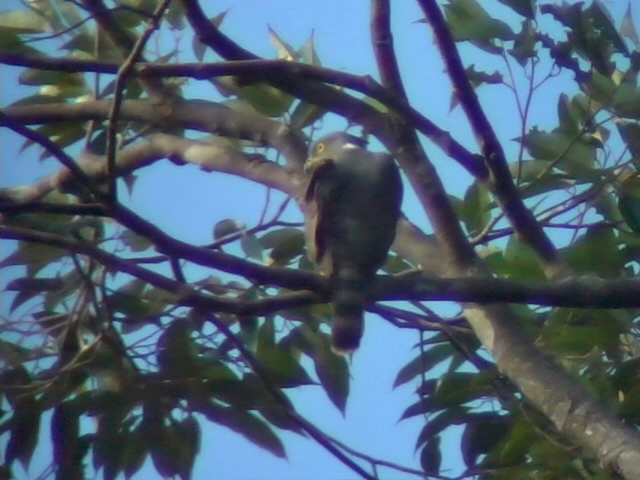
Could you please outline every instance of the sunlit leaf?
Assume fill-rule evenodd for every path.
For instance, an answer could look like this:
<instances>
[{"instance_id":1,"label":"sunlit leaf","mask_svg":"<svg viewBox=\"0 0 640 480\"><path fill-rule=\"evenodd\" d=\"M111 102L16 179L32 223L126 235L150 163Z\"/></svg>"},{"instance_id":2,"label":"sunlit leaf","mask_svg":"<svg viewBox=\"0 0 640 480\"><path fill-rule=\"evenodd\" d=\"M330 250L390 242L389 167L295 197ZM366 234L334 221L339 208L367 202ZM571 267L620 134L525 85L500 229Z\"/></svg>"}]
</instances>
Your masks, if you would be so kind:
<instances>
[{"instance_id":1,"label":"sunlit leaf","mask_svg":"<svg viewBox=\"0 0 640 480\"><path fill-rule=\"evenodd\" d=\"M593 167L595 163L596 153L596 148L587 141L589 140L580 134L576 134L572 135L562 131L545 132L533 127L522 141L529 151L532 156L536 159L547 160L556 162L557 167L572 173L581 172Z\"/></svg>"},{"instance_id":2,"label":"sunlit leaf","mask_svg":"<svg viewBox=\"0 0 640 480\"><path fill-rule=\"evenodd\" d=\"M478 182L474 182L467 190L463 202L463 206L461 214L461 218L470 234L474 235L479 233L489 221L491 217L490 206L491 208L491 200L488 189Z\"/></svg>"},{"instance_id":3,"label":"sunlit leaf","mask_svg":"<svg viewBox=\"0 0 640 480\"><path fill-rule=\"evenodd\" d=\"M46 31L47 27L47 22L45 18L31 10L25 9L18 10L9 10L0 12L0 29L8 29L16 31L18 33L42 33Z\"/></svg>"},{"instance_id":4,"label":"sunlit leaf","mask_svg":"<svg viewBox=\"0 0 640 480\"><path fill-rule=\"evenodd\" d=\"M314 33L313 29L308 38L299 50L298 53L300 60L306 63L313 65L320 66L321 64L315 48L314 39Z\"/></svg>"},{"instance_id":5,"label":"sunlit leaf","mask_svg":"<svg viewBox=\"0 0 640 480\"><path fill-rule=\"evenodd\" d=\"M268 249L267 245L273 243L273 248L269 254L270 264L285 265L294 258L304 253L305 241L304 235L301 230L292 228L280 230L281 234L279 240L275 241L274 237L269 237L266 242L263 236L259 242Z\"/></svg>"},{"instance_id":6,"label":"sunlit leaf","mask_svg":"<svg viewBox=\"0 0 640 480\"><path fill-rule=\"evenodd\" d=\"M281 39L279 35L270 27L268 26L269 40L276 50L277 58L291 61L298 60L298 54L288 43Z\"/></svg>"},{"instance_id":7,"label":"sunlit leaf","mask_svg":"<svg viewBox=\"0 0 640 480\"><path fill-rule=\"evenodd\" d=\"M622 37L626 37L632 41L636 47L640 44L640 38L635 27L631 10L631 2L628 2L627 9L624 15L619 29L619 33Z\"/></svg>"},{"instance_id":8,"label":"sunlit leaf","mask_svg":"<svg viewBox=\"0 0 640 480\"><path fill-rule=\"evenodd\" d=\"M506 40L510 40L514 38L514 34L509 25L502 21L491 17L476 0L452 0L444 6L447 23L455 40L458 41L474 41L477 45L490 51L494 51L495 46L493 42L495 39Z\"/></svg>"}]
</instances>

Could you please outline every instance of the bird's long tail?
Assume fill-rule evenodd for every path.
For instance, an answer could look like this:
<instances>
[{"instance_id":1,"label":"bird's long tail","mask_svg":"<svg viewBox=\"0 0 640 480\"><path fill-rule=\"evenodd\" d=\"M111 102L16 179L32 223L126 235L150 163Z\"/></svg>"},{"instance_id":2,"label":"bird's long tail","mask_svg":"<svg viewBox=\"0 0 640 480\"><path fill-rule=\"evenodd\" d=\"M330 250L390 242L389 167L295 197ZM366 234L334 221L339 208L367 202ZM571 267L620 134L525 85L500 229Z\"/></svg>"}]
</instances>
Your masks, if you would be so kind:
<instances>
[{"instance_id":1,"label":"bird's long tail","mask_svg":"<svg viewBox=\"0 0 640 480\"><path fill-rule=\"evenodd\" d=\"M332 331L332 349L339 353L349 353L358 348L364 329L364 307L367 292L370 282L370 278L350 270L338 273L334 278L336 282L332 303L333 310Z\"/></svg>"}]
</instances>

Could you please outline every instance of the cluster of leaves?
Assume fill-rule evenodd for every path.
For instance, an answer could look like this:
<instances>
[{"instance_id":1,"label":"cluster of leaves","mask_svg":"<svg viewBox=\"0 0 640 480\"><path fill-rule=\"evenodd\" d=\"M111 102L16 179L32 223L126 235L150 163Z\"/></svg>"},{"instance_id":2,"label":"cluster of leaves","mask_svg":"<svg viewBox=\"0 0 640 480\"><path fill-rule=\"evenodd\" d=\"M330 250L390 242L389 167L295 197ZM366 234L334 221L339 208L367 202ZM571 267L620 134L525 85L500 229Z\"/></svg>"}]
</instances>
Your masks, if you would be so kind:
<instances>
[{"instance_id":1,"label":"cluster of leaves","mask_svg":"<svg viewBox=\"0 0 640 480\"><path fill-rule=\"evenodd\" d=\"M542 225L568 229L572 233L561 253L563 258L576 273L612 279L633 276L637 270L638 195L637 104L640 98L637 86L637 48L640 44L628 10L619 31L600 2L544 5L537 14L534 2L500 1L525 18L518 34L505 23L491 17L474 0L459 0L445 6L448 24L457 41L469 41L491 55L511 57L531 73L549 57L557 70L541 82L569 71L574 75L579 92L557 96L557 127L547 132L534 125L518 139L530 157L521 156L509 165L513 176ZM416 450L421 449L424 471L438 474L440 434L452 425L462 425L461 454L468 469L487 479L530 478L609 478L594 461L576 458L576 450L554 434L547 420L527 407L515 390L489 364L479 363L479 372L470 373L459 350L450 346L452 333L435 335L420 346L420 353L397 374L396 386L417 379L419 400L405 411L403 419L423 415L427 421L416 442ZM639 418L634 408L638 379L637 312L632 310L535 309L521 305L518 314L530 336L540 348L552 355L630 424L639 425ZM469 187L463 199L451 198L457 213L476 244L485 244L484 257L496 275L523 280L544 280L545 274L533 251L499 224L501 215L486 186L478 180ZM543 33L535 19L541 14L549 14L567 30L567 40L557 41ZM471 67L466 72L473 86L503 82L501 74L486 74ZM479 344L459 335L457 342L467 343L466 355L477 355ZM505 248L498 248L493 241L508 236ZM630 51L624 38L631 41L635 50ZM584 233L570 229L583 224ZM616 132L607 128L613 122Z\"/></svg>"},{"instance_id":2,"label":"cluster of leaves","mask_svg":"<svg viewBox=\"0 0 640 480\"><path fill-rule=\"evenodd\" d=\"M286 456L277 429L303 433L293 405L283 400L282 389L319 384L336 407L344 412L349 390L348 362L331 351L325 325L329 310L322 305L259 317L207 312L178 303L178 294L153 285L122 267L144 265L169 276L172 269L189 271L155 249L155 238L117 226L99 216L36 212L4 215L4 225L38 234L40 241L19 240L16 251L2 261L0 268L22 266L25 273L6 286L14 293L9 315L19 314L0 342L2 411L0 435L8 438L2 475L8 477L16 461L28 466L49 411L57 478L83 478L88 461L107 478L134 476L148 456L161 475L189 478L199 449L202 418L230 429L277 456ZM488 14L477 0L450 0L444 7L449 28L457 42L470 42L486 54L516 61L532 79L537 65L551 68L543 83L570 72L577 91L558 95L556 129L526 128L526 108L522 108L521 154L509 164L516 184L543 226L569 230L561 255L574 272L608 279L632 276L637 269L640 208L637 55L626 44L639 45L629 13L618 31L600 2L536 6L533 0L499 0L523 18L520 31ZM595 462L581 458L486 360L474 335L460 333L465 326L435 334L419 344L419 354L397 374L396 385L417 384L417 401L406 409L403 418L425 417L425 424L416 441L425 475L440 475L441 438L451 425L463 426L461 453L469 473L484 479L531 478L608 478ZM631 425L638 425L639 374L636 312L627 310L536 309L522 305L518 311L531 339L552 355ZM122 51L102 29L90 30L73 2L35 2L30 9L0 13L0 51L24 56L47 55L28 42L49 29L66 39L60 49L71 58L122 62ZM476 180L461 199L451 198L457 214L495 275L522 280L543 280L544 272L532 251L505 226L485 180ZM252 115L276 119L295 131L307 129L324 114L323 108L298 99L266 83L249 82L240 77L211 78L229 108ZM300 229L275 225L247 230L231 219L215 225L213 249L236 243L251 261L310 270ZM20 83L40 88L37 94L20 99L14 106L77 102L113 96L115 82L93 84L87 74L24 68ZM97 155L106 153L107 122L49 122L35 130L61 148L82 146ZM188 282L199 292L248 301L269 297L269 290L253 283L209 276ZM119 2L113 17L130 38L136 38L158 2L151 0ZM269 30L277 58L320 66L311 38L298 50ZM515 80L499 72L488 74L472 64L465 73L475 89L488 84L515 90ZM182 2L172 2L165 16L171 31L185 29ZM148 126L120 122L118 133L128 143L148 133ZM568 31L564 41L543 33L540 17L550 16ZM70 194L50 194L44 201L77 208L83 199ZM116 253L126 263L99 262L89 254L96 248ZM128 79L123 92L125 100L142 98L139 80ZM87 250L70 253L46 235L62 237ZM215 137L212 141L242 153L243 144ZM192 51L199 60L205 59L206 47L195 38ZM177 60L177 50L153 59L160 64ZM169 80L179 96L183 81ZM217 26L223 21L223 13L210 21Z\"/></svg>"},{"instance_id":3,"label":"cluster of leaves","mask_svg":"<svg viewBox=\"0 0 640 480\"><path fill-rule=\"evenodd\" d=\"M137 278L123 283L113 270L77 253L69 258L66 250L43 243L20 241L16 250L1 262L0 269L18 265L25 267L25 277L15 278L5 288L15 293L9 314L27 306L31 320L16 322L16 331L29 331L35 327L41 344L25 348L22 337L7 336L0 348L4 367L0 380L3 397L13 414L2 426L8 440L5 457L7 467L18 459L26 469L34 452L45 412L54 410L50 421L54 458L59 478L82 478L82 460L90 453L95 471L103 468L104 478L114 478L123 472L128 479L139 469L149 454L159 474L189 478L199 446L200 428L196 414L237 432L277 456L285 457L285 448L272 427L302 433L301 428L290 416L296 412L291 404L284 407L264 385L277 390L317 384L302 365L304 355L311 360L313 371L332 402L344 412L349 389L347 360L331 351L329 336L320 330L327 308L318 308L318 314L291 311L282 318L306 319L282 336L283 321L274 318L238 317L221 314L216 319L176 305L177 296ZM152 241L129 230L115 230L102 219L38 213L9 216L7 225L50 233L63 234L86 242L90 241L136 256L137 262L154 261ZM248 256L270 252L271 264L302 256L304 244L299 229L276 228L260 236L243 234L240 241ZM193 283L201 289L218 295L252 299L266 295L261 289L209 276ZM233 324L236 335L262 369L257 377L230 338L210 326L219 321ZM221 241L238 232L239 222L224 220L215 227L216 240ZM61 205L71 200L70 196L53 193L44 199ZM82 433L93 418L98 426L93 433Z\"/></svg>"}]
</instances>

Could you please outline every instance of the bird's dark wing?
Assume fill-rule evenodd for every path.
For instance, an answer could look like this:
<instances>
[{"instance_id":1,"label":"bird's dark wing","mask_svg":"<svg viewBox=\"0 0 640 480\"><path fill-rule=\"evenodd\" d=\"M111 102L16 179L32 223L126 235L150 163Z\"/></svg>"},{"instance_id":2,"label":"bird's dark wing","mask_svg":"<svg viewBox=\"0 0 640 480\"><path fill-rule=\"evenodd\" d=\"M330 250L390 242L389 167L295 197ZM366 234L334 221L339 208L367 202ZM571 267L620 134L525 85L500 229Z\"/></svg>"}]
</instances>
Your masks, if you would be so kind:
<instances>
[{"instance_id":1,"label":"bird's dark wing","mask_svg":"<svg viewBox=\"0 0 640 480\"><path fill-rule=\"evenodd\" d=\"M305 200L307 207L307 220L305 226L305 231L307 242L307 252L310 259L320 265L326 274L331 274L333 268L330 256L327 252L326 236L332 224L331 204L336 201L336 191L339 187L340 181L338 177L335 161L326 158L319 164L315 166L305 193Z\"/></svg>"},{"instance_id":2,"label":"bird's dark wing","mask_svg":"<svg viewBox=\"0 0 640 480\"><path fill-rule=\"evenodd\" d=\"M400 216L400 208L403 196L403 186L400 171L393 158L391 155L384 153L375 154L380 165L381 178L384 178L388 190L389 202L388 207L396 218L396 223Z\"/></svg>"}]
</instances>

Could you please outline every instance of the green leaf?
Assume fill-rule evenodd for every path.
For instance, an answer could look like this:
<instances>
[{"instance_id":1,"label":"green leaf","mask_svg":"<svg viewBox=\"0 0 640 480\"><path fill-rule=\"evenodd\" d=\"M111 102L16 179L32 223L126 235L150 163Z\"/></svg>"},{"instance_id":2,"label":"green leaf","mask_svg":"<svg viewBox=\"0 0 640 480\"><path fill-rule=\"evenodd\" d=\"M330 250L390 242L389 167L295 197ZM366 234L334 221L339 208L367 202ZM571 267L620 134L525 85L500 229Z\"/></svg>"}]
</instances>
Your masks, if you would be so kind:
<instances>
[{"instance_id":1,"label":"green leaf","mask_svg":"<svg viewBox=\"0 0 640 480\"><path fill-rule=\"evenodd\" d=\"M577 112L569 98L565 93L559 94L557 110L558 109L559 126L558 130L572 137L580 133L581 129L581 120L579 112Z\"/></svg>"},{"instance_id":2,"label":"green leaf","mask_svg":"<svg viewBox=\"0 0 640 480\"><path fill-rule=\"evenodd\" d=\"M535 7L534 0L498 0L503 4L509 7L519 14L531 20L535 20Z\"/></svg>"},{"instance_id":3,"label":"green leaf","mask_svg":"<svg viewBox=\"0 0 640 480\"><path fill-rule=\"evenodd\" d=\"M640 118L640 89L636 86L635 82L629 81L622 81L617 87L612 98L611 107L616 114L621 117L634 119L635 120Z\"/></svg>"},{"instance_id":4,"label":"green leaf","mask_svg":"<svg viewBox=\"0 0 640 480\"><path fill-rule=\"evenodd\" d=\"M624 141L632 156L632 160L636 168L640 167L640 126L637 122L619 119L614 122L623 141Z\"/></svg>"},{"instance_id":5,"label":"green leaf","mask_svg":"<svg viewBox=\"0 0 640 480\"><path fill-rule=\"evenodd\" d=\"M124 245L128 247L134 252L141 252L150 248L154 245L151 240L129 229L125 229L122 233L120 237Z\"/></svg>"},{"instance_id":6,"label":"green leaf","mask_svg":"<svg viewBox=\"0 0 640 480\"><path fill-rule=\"evenodd\" d=\"M178 451L177 458L178 475L184 480L190 480L196 456L199 453L201 444L201 431L200 426L193 416L188 416L183 420L174 424L175 434L177 442L176 446Z\"/></svg>"},{"instance_id":7,"label":"green leaf","mask_svg":"<svg viewBox=\"0 0 640 480\"><path fill-rule=\"evenodd\" d=\"M488 189L476 180L467 190L465 194L461 213L461 217L470 235L476 235L481 232L483 228L487 225L491 218L491 197Z\"/></svg>"},{"instance_id":8,"label":"green leaf","mask_svg":"<svg viewBox=\"0 0 640 480\"><path fill-rule=\"evenodd\" d=\"M426 349L403 367L400 370L396 376L393 386L395 388L408 382L413 380L414 378L427 372L443 361L452 356L453 352L450 344L439 344Z\"/></svg>"},{"instance_id":9,"label":"green leaf","mask_svg":"<svg viewBox=\"0 0 640 480\"><path fill-rule=\"evenodd\" d=\"M85 138L86 134L86 130L83 122L68 122L58 122L47 124L37 128L38 133L42 134L61 148L71 145ZM46 148L39 157L41 161L53 156L51 152ZM25 145L29 142L28 140Z\"/></svg>"},{"instance_id":10,"label":"green leaf","mask_svg":"<svg viewBox=\"0 0 640 480\"><path fill-rule=\"evenodd\" d=\"M260 328L256 352L256 356L259 360L275 384L281 387L294 387L302 385L313 384L313 382L298 361L291 345L275 344L275 336L274 323L272 319L267 319Z\"/></svg>"},{"instance_id":11,"label":"green leaf","mask_svg":"<svg viewBox=\"0 0 640 480\"><path fill-rule=\"evenodd\" d=\"M420 384L418 391L421 396L419 400L410 406L402 413L401 420L438 411L462 406L467 403L492 395L493 389L488 380L488 375L481 373L457 372L451 372L438 379L428 379Z\"/></svg>"},{"instance_id":12,"label":"green leaf","mask_svg":"<svg viewBox=\"0 0 640 480\"><path fill-rule=\"evenodd\" d=\"M78 73L61 72L57 71L36 69L34 68L26 68L19 74L18 79L20 84L25 85L37 86L42 85L55 85L61 88L64 87L84 87L85 83L82 75Z\"/></svg>"},{"instance_id":13,"label":"green leaf","mask_svg":"<svg viewBox=\"0 0 640 480\"><path fill-rule=\"evenodd\" d=\"M234 219L224 219L217 222L214 227L213 232L214 239L217 240L232 235L245 229L247 227L240 222Z\"/></svg>"},{"instance_id":14,"label":"green leaf","mask_svg":"<svg viewBox=\"0 0 640 480\"><path fill-rule=\"evenodd\" d=\"M490 52L496 53L494 40L498 39L503 40L512 40L515 36L509 25L502 21L492 18L480 5L476 0L452 0L444 6L446 19L449 28L453 36L456 41L472 41L478 46Z\"/></svg>"},{"instance_id":15,"label":"green leaf","mask_svg":"<svg viewBox=\"0 0 640 480\"><path fill-rule=\"evenodd\" d=\"M259 261L263 261L263 250L262 246L260 242L254 234L247 234L242 236L240 243L243 251L248 257L253 258Z\"/></svg>"},{"instance_id":16,"label":"green leaf","mask_svg":"<svg viewBox=\"0 0 640 480\"><path fill-rule=\"evenodd\" d=\"M321 384L327 395L334 405L344 414L349 393L349 367L346 358L333 352L326 340L321 347L316 349L314 357L315 370Z\"/></svg>"},{"instance_id":17,"label":"green leaf","mask_svg":"<svg viewBox=\"0 0 640 480\"><path fill-rule=\"evenodd\" d=\"M426 474L437 475L439 474L442 460L442 455L440 447L440 443L441 439L438 435L429 439L420 454L420 463L421 467Z\"/></svg>"},{"instance_id":18,"label":"green leaf","mask_svg":"<svg viewBox=\"0 0 640 480\"><path fill-rule=\"evenodd\" d=\"M483 466L490 467L499 465L504 466L515 465L525 460L531 445L538 437L529 419L520 416L513 422L513 426L507 430L498 443L482 462Z\"/></svg>"},{"instance_id":19,"label":"green leaf","mask_svg":"<svg viewBox=\"0 0 640 480\"><path fill-rule=\"evenodd\" d=\"M289 110L294 100L293 97L270 85L262 84L257 84L245 85L239 77L221 76L210 80L224 96L229 96L234 95L241 99L246 101L260 113L270 117L279 117Z\"/></svg>"},{"instance_id":20,"label":"green leaf","mask_svg":"<svg viewBox=\"0 0 640 480\"><path fill-rule=\"evenodd\" d=\"M491 74L481 71L476 70L475 64L472 64L465 69L465 75L471 84L472 88L476 89L484 84L500 84L504 83L502 76L499 72L496 71ZM453 91L451 97L450 106L450 110L452 110L460 103L456 91Z\"/></svg>"},{"instance_id":21,"label":"green leaf","mask_svg":"<svg viewBox=\"0 0 640 480\"><path fill-rule=\"evenodd\" d=\"M276 50L277 56L278 59L282 59L292 61L298 60L298 54L287 42L283 41L273 29L268 25L269 40L270 42Z\"/></svg>"},{"instance_id":22,"label":"green leaf","mask_svg":"<svg viewBox=\"0 0 640 480\"><path fill-rule=\"evenodd\" d=\"M308 38L298 52L298 56L302 62L317 66L320 66L321 64L315 48L314 39L314 32L313 29Z\"/></svg>"},{"instance_id":23,"label":"green leaf","mask_svg":"<svg viewBox=\"0 0 640 480\"><path fill-rule=\"evenodd\" d=\"M143 464L148 453L148 445L143 431L140 426L127 435L123 437L123 451L122 464L126 480L129 480L135 473L139 471Z\"/></svg>"},{"instance_id":24,"label":"green leaf","mask_svg":"<svg viewBox=\"0 0 640 480\"><path fill-rule=\"evenodd\" d=\"M45 18L31 10L27 9L21 9L19 10L9 10L0 12L0 29L4 30L7 29L15 31L17 33L24 33L29 34L46 32L48 25Z\"/></svg>"},{"instance_id":25,"label":"green leaf","mask_svg":"<svg viewBox=\"0 0 640 480\"><path fill-rule=\"evenodd\" d=\"M588 59L600 74L608 76L613 73L615 66L611 60L611 56L616 52L628 55L628 51L624 42L620 37L614 24L608 12L601 6L600 2L594 1L588 8L584 9L584 3L568 4L564 2L560 5L554 4L546 4L541 7L541 12L550 14L568 28L569 47Z\"/></svg>"},{"instance_id":26,"label":"green leaf","mask_svg":"<svg viewBox=\"0 0 640 480\"><path fill-rule=\"evenodd\" d=\"M196 350L191 337L192 331L189 322L183 319L173 320L158 339L156 356L161 372L171 377L179 377L190 376L196 373L194 369Z\"/></svg>"},{"instance_id":27,"label":"green leaf","mask_svg":"<svg viewBox=\"0 0 640 480\"><path fill-rule=\"evenodd\" d=\"M529 280L543 280L546 278L543 270L538 261L535 253L532 249L521 242L520 242L515 235L510 237L504 252L504 258L505 262L500 269L496 269L495 273L508 276L508 277Z\"/></svg>"},{"instance_id":28,"label":"green leaf","mask_svg":"<svg viewBox=\"0 0 640 480\"><path fill-rule=\"evenodd\" d=\"M288 388L309 385L314 383L302 366L298 362L294 355L289 348L277 345L270 348L260 347L260 344L258 347L257 357L262 363L273 382L277 385L283 388Z\"/></svg>"},{"instance_id":29,"label":"green leaf","mask_svg":"<svg viewBox=\"0 0 640 480\"><path fill-rule=\"evenodd\" d=\"M26 362L32 358L32 349L24 347L12 342L0 339L0 359L5 365L12 366L17 366Z\"/></svg>"},{"instance_id":30,"label":"green leaf","mask_svg":"<svg viewBox=\"0 0 640 480\"><path fill-rule=\"evenodd\" d=\"M42 278L24 277L22 278L17 278L9 282L4 290L9 291L16 291L18 292L9 309L11 313L19 306L30 299L45 292L56 291L62 289L64 285L62 279L58 277L50 278Z\"/></svg>"},{"instance_id":31,"label":"green leaf","mask_svg":"<svg viewBox=\"0 0 640 480\"><path fill-rule=\"evenodd\" d=\"M16 405L13 415L10 438L6 446L5 459L8 466L16 459L20 461L25 471L27 470L36 446L38 438L40 425L41 412L36 401L32 397L28 397Z\"/></svg>"},{"instance_id":32,"label":"green leaf","mask_svg":"<svg viewBox=\"0 0 640 480\"><path fill-rule=\"evenodd\" d=\"M176 30L183 30L185 26L185 14L184 5L180 2L170 2L169 6L163 18Z\"/></svg>"},{"instance_id":33,"label":"green leaf","mask_svg":"<svg viewBox=\"0 0 640 480\"><path fill-rule=\"evenodd\" d=\"M142 298L142 294L145 289L147 284L143 281L139 279L134 279L125 284L106 298L110 308L115 312L119 312L130 318L145 317L151 313L149 306Z\"/></svg>"},{"instance_id":34,"label":"green leaf","mask_svg":"<svg viewBox=\"0 0 640 480\"><path fill-rule=\"evenodd\" d=\"M299 235L303 232L299 229L291 227L282 228L271 230L260 237L260 242L265 249L272 249L276 247L280 244L284 242L290 241L293 237L297 237Z\"/></svg>"},{"instance_id":35,"label":"green leaf","mask_svg":"<svg viewBox=\"0 0 640 480\"><path fill-rule=\"evenodd\" d=\"M323 117L326 112L326 110L314 104L301 101L299 101L291 114L289 121L292 130L301 130L313 124L318 120Z\"/></svg>"},{"instance_id":36,"label":"green leaf","mask_svg":"<svg viewBox=\"0 0 640 480\"><path fill-rule=\"evenodd\" d=\"M301 230L291 228L281 230L282 233L278 241L274 244L269 256L269 265L279 265L283 266L288 264L293 259L304 253L305 245L305 237ZM259 240L262 245L265 245L264 237Z\"/></svg>"},{"instance_id":37,"label":"green leaf","mask_svg":"<svg viewBox=\"0 0 640 480\"><path fill-rule=\"evenodd\" d=\"M636 233L640 233L640 200L637 196L624 193L619 195L618 203L618 207L622 216L630 229Z\"/></svg>"},{"instance_id":38,"label":"green leaf","mask_svg":"<svg viewBox=\"0 0 640 480\"><path fill-rule=\"evenodd\" d=\"M614 230L607 226L594 227L589 227L584 235L580 237L571 245L562 251L563 256L572 268L579 274L594 275L606 278L619 278L623 273L624 265L624 261L618 247L618 241Z\"/></svg>"},{"instance_id":39,"label":"green leaf","mask_svg":"<svg viewBox=\"0 0 640 480\"><path fill-rule=\"evenodd\" d=\"M204 58L206 52L209 47L205 43L201 42L197 36L194 36L192 40L192 48L195 56L198 60L202 62ZM229 10L225 10L215 16L210 18L209 21L217 28L219 28ZM175 5L183 5L179 2L172 2L172 6Z\"/></svg>"},{"instance_id":40,"label":"green leaf","mask_svg":"<svg viewBox=\"0 0 640 480\"><path fill-rule=\"evenodd\" d=\"M67 253L64 250L44 244L19 241L17 249L5 259L0 262L0 268L15 265L25 265L27 268L27 276L32 277L40 270L47 265L63 257Z\"/></svg>"},{"instance_id":41,"label":"green leaf","mask_svg":"<svg viewBox=\"0 0 640 480\"><path fill-rule=\"evenodd\" d=\"M623 18L619 29L619 33L622 37L626 37L632 41L636 47L640 44L640 38L638 35L633 19L631 9L631 2L628 2L627 9Z\"/></svg>"},{"instance_id":42,"label":"green leaf","mask_svg":"<svg viewBox=\"0 0 640 480\"><path fill-rule=\"evenodd\" d=\"M562 131L544 132L535 127L530 130L522 141L532 156L536 159L553 161L556 162L557 167L571 174L581 173L594 167L596 156L596 149L587 140L583 135L571 135Z\"/></svg>"},{"instance_id":43,"label":"green leaf","mask_svg":"<svg viewBox=\"0 0 640 480\"><path fill-rule=\"evenodd\" d=\"M210 421L226 427L244 436L247 440L281 458L286 458L286 453L283 445L281 441L271 429L260 419L248 412L231 407L224 407L210 402L197 405L197 410L206 416Z\"/></svg>"},{"instance_id":44,"label":"green leaf","mask_svg":"<svg viewBox=\"0 0 640 480\"><path fill-rule=\"evenodd\" d=\"M511 416L500 415L493 413L469 414L466 419L466 424L461 441L461 450L464 461L467 467L472 468L478 464L478 459L484 455L488 454L509 431L512 421Z\"/></svg>"},{"instance_id":45,"label":"green leaf","mask_svg":"<svg viewBox=\"0 0 640 480\"><path fill-rule=\"evenodd\" d=\"M367 96L366 96L362 98L362 101L370 106L379 112L383 113L387 113L389 112L389 108L384 104L378 100L374 98Z\"/></svg>"},{"instance_id":46,"label":"green leaf","mask_svg":"<svg viewBox=\"0 0 640 480\"><path fill-rule=\"evenodd\" d=\"M534 23L528 19L523 22L521 31L516 35L513 48L507 51L509 54L515 58L522 67L524 67L529 59L537 57L536 45L538 38L538 33L534 26Z\"/></svg>"},{"instance_id":47,"label":"green leaf","mask_svg":"<svg viewBox=\"0 0 640 480\"><path fill-rule=\"evenodd\" d=\"M418 436L415 447L415 452L421 447L431 438L439 434L448 427L464 423L469 415L468 412L470 408L464 407L455 407L441 411L430 417Z\"/></svg>"},{"instance_id":48,"label":"green leaf","mask_svg":"<svg viewBox=\"0 0 640 480\"><path fill-rule=\"evenodd\" d=\"M105 479L114 480L120 469L121 459L124 452L121 447L124 440L124 435L120 432L119 425L122 419L119 415L114 416L108 415L100 415L97 420L98 426L94 440L92 443L92 452L93 466L95 470L103 469L103 474Z\"/></svg>"},{"instance_id":49,"label":"green leaf","mask_svg":"<svg viewBox=\"0 0 640 480\"><path fill-rule=\"evenodd\" d=\"M620 36L619 31L614 22L610 14L601 2L596 0L590 6L586 11L588 20L587 25L593 29L590 33L605 41L611 49L606 52L609 54L615 52L627 55L630 54L625 43Z\"/></svg>"},{"instance_id":50,"label":"green leaf","mask_svg":"<svg viewBox=\"0 0 640 480\"><path fill-rule=\"evenodd\" d=\"M606 311L594 311L575 309L555 309L548 316L539 338L536 343L546 351L565 356L586 355L596 347L602 350L609 350L617 346L620 334L624 332L628 327L620 323L617 318Z\"/></svg>"}]
</instances>

